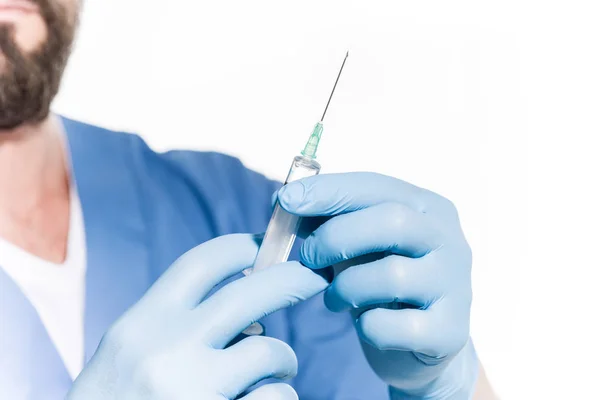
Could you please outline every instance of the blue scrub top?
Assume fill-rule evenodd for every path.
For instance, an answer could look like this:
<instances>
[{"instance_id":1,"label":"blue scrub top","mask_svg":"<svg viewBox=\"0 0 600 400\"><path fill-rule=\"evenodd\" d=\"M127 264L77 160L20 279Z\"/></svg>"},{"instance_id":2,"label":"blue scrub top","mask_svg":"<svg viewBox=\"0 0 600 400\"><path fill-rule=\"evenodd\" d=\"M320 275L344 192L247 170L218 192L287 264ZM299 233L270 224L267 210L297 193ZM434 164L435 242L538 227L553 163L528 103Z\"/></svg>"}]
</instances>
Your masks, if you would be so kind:
<instances>
[{"instance_id":1,"label":"blue scrub top","mask_svg":"<svg viewBox=\"0 0 600 400\"><path fill-rule=\"evenodd\" d=\"M68 140L74 177L80 196L86 232L87 254L85 339L86 362L93 355L103 334L116 319L135 303L175 259L194 246L221 235L233 233L256 233L265 231L271 212L271 196L280 184L246 168L238 159L218 153L183 151L155 153L139 136L111 131L63 118ZM324 308L323 297L319 295L294 307L279 311L261 320L268 335L283 340L295 350L299 363L299 373L291 382L302 400L381 400L389 398L386 386L372 371L364 357L349 313L335 314ZM10 278L0 268L0 399L63 399L72 382L58 354L31 304ZM223 283L241 278L240 274Z\"/></svg>"}]
</instances>

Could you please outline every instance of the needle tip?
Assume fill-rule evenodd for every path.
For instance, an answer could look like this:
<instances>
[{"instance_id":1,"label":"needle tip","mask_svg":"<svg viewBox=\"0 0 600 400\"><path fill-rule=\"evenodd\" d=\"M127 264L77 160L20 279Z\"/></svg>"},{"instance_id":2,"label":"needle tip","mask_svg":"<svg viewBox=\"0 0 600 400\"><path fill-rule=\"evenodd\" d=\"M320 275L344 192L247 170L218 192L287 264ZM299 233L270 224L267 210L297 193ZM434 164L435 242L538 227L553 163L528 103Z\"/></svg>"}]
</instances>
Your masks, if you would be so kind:
<instances>
[{"instance_id":1,"label":"needle tip","mask_svg":"<svg viewBox=\"0 0 600 400\"><path fill-rule=\"evenodd\" d=\"M327 112L329 105L334 93L336 88L343 69L347 58L349 54L349 50L348 50L345 57L339 72L332 91L326 106L323 114L320 120L320 123L322 123Z\"/></svg>"}]
</instances>

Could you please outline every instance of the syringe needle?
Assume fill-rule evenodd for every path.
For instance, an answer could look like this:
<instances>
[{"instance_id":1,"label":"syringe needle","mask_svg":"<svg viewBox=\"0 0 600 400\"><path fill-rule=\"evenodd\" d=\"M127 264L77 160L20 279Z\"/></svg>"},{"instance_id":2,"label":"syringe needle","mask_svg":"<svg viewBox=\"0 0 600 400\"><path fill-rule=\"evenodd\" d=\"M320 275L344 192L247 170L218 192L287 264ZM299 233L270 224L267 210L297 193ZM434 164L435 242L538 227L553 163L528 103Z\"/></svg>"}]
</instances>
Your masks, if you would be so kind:
<instances>
[{"instance_id":1,"label":"syringe needle","mask_svg":"<svg viewBox=\"0 0 600 400\"><path fill-rule=\"evenodd\" d=\"M349 52L348 50L347 52L341 67L334 85L333 89L331 93L325 109L321 119L320 122L323 122L325 116L332 98L342 72L347 58L348 58Z\"/></svg>"}]
</instances>

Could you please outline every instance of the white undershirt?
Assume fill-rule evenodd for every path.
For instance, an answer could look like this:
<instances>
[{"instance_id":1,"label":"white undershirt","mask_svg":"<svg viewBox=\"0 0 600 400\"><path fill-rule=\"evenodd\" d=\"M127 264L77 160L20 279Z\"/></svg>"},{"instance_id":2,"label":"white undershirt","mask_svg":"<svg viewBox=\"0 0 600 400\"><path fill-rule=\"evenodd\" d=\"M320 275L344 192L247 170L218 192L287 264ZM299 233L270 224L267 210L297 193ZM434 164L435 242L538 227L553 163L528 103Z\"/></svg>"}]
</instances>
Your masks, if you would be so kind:
<instances>
[{"instance_id":1,"label":"white undershirt","mask_svg":"<svg viewBox=\"0 0 600 400\"><path fill-rule=\"evenodd\" d=\"M74 379L84 366L84 315L86 256L85 235L81 205L75 185L71 184L70 218L66 261L61 264L52 263L35 256L0 238L0 266L20 288L36 310L70 375Z\"/></svg>"}]
</instances>

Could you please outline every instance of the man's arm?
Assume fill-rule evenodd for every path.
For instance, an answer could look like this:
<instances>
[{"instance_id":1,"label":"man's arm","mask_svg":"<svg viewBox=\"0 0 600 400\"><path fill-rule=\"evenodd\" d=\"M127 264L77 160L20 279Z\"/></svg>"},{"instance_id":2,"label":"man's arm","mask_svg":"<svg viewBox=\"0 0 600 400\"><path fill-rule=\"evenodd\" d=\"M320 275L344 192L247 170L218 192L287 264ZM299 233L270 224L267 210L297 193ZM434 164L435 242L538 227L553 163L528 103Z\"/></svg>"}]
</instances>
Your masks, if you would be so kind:
<instances>
[{"instance_id":1,"label":"man's arm","mask_svg":"<svg viewBox=\"0 0 600 400\"><path fill-rule=\"evenodd\" d=\"M490 383L486 375L483 367L481 363L479 365L479 374L477 383L474 395L472 400L499 400L499 399L494 392Z\"/></svg>"}]
</instances>

